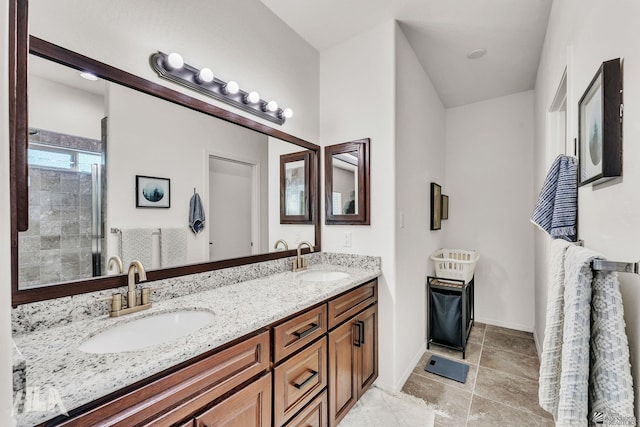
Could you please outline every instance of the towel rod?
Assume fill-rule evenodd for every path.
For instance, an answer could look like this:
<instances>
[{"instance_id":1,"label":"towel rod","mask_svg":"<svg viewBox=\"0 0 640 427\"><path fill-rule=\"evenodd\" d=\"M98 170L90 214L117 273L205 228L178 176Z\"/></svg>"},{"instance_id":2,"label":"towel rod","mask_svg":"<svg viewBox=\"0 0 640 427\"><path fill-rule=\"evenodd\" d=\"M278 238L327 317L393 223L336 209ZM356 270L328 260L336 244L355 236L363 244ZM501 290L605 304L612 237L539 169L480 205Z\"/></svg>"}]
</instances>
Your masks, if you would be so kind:
<instances>
[{"instance_id":1,"label":"towel rod","mask_svg":"<svg viewBox=\"0 0 640 427\"><path fill-rule=\"evenodd\" d=\"M603 271L622 272L627 273L640 274L640 262L631 263L629 262L620 262L604 260L600 259L592 260L591 266L592 270L597 271ZM575 245L584 247L584 240L577 240L579 241L573 242Z\"/></svg>"},{"instance_id":2,"label":"towel rod","mask_svg":"<svg viewBox=\"0 0 640 427\"><path fill-rule=\"evenodd\" d=\"M114 227L110 228L110 232L113 234L119 234L121 233L121 229L119 228L112 228ZM161 230L159 229L154 229L152 232L153 236L154 235L160 234Z\"/></svg>"}]
</instances>

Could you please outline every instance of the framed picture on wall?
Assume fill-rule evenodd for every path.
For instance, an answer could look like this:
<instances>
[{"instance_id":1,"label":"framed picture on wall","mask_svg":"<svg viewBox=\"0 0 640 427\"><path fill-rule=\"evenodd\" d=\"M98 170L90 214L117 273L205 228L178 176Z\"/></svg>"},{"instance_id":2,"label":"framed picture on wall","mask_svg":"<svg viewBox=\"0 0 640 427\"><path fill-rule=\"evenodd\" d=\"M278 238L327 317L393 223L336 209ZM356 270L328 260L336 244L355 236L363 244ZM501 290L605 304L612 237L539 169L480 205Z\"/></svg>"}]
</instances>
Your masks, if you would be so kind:
<instances>
[{"instance_id":1,"label":"framed picture on wall","mask_svg":"<svg viewBox=\"0 0 640 427\"><path fill-rule=\"evenodd\" d=\"M580 186L592 183L605 181L622 175L622 87L620 58L604 62L598 70L578 103L579 111L579 136L578 141L579 177L578 181Z\"/></svg>"},{"instance_id":2,"label":"framed picture on wall","mask_svg":"<svg viewBox=\"0 0 640 427\"><path fill-rule=\"evenodd\" d=\"M446 220L448 219L449 207L449 197L446 195L442 195L442 209L441 218L442 220Z\"/></svg>"},{"instance_id":3,"label":"framed picture on wall","mask_svg":"<svg viewBox=\"0 0 640 427\"><path fill-rule=\"evenodd\" d=\"M136 175L136 208L170 208L170 179L166 178L162 178Z\"/></svg>"},{"instance_id":4,"label":"framed picture on wall","mask_svg":"<svg viewBox=\"0 0 640 427\"><path fill-rule=\"evenodd\" d=\"M442 210L441 204L442 204L441 190L441 186L436 183L431 183L431 219L430 230L438 230L441 228Z\"/></svg>"}]
</instances>

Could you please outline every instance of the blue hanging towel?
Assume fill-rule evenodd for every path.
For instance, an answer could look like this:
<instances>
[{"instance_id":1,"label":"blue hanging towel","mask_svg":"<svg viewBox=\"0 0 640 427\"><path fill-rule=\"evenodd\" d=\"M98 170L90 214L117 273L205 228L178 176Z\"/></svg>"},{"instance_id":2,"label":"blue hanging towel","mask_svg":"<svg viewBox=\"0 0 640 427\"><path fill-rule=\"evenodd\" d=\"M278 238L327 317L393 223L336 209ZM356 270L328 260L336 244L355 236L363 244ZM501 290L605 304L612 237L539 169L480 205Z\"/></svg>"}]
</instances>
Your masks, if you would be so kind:
<instances>
[{"instance_id":1,"label":"blue hanging towel","mask_svg":"<svg viewBox=\"0 0 640 427\"><path fill-rule=\"evenodd\" d=\"M577 234L577 158L561 155L555 159L548 173L532 216L531 221L554 238L560 238L570 241L575 241Z\"/></svg>"},{"instance_id":2,"label":"blue hanging towel","mask_svg":"<svg viewBox=\"0 0 640 427\"><path fill-rule=\"evenodd\" d=\"M203 230L205 225L205 215L201 199L198 193L194 193L194 194L190 200L189 215L189 226L193 233L197 234Z\"/></svg>"}]
</instances>

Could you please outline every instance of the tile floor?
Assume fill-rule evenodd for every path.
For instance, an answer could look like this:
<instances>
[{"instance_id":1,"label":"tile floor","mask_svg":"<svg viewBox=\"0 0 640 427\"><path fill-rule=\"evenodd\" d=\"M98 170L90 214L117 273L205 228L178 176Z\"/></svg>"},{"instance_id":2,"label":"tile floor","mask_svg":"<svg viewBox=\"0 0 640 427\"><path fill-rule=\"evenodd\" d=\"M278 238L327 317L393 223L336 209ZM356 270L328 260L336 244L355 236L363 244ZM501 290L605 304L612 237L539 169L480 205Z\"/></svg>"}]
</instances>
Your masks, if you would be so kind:
<instances>
[{"instance_id":1,"label":"tile floor","mask_svg":"<svg viewBox=\"0 0 640 427\"><path fill-rule=\"evenodd\" d=\"M462 353L434 345L425 353L404 385L402 391L422 399L436 409L435 427L491 427L506 426L511 427L554 426L552 416L538 407L538 380L539 362L532 334L494 326L475 323L467 345L466 359L462 361ZM462 384L424 371L424 367L432 353L465 362L470 366L466 382Z\"/></svg>"}]
</instances>

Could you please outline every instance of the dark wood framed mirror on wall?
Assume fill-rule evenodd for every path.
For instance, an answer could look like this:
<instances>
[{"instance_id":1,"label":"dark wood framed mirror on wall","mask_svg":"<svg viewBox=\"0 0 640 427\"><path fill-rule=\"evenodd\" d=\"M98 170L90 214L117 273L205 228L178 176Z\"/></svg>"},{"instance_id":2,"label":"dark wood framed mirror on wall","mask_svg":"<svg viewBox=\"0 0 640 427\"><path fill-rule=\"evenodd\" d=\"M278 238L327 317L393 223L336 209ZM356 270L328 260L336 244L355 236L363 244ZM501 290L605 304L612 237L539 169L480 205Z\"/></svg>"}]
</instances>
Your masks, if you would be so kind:
<instances>
[{"instance_id":1,"label":"dark wood framed mirror on wall","mask_svg":"<svg viewBox=\"0 0 640 427\"><path fill-rule=\"evenodd\" d=\"M356 225L370 225L370 186L369 182L370 164L370 139L367 138L325 147L325 223L329 225L333 224Z\"/></svg>"},{"instance_id":2,"label":"dark wood framed mirror on wall","mask_svg":"<svg viewBox=\"0 0 640 427\"><path fill-rule=\"evenodd\" d=\"M313 158L315 155L314 151L309 150L301 152L280 155L280 220L281 224L307 224L312 222L313 202L313 189L312 180L315 175Z\"/></svg>"},{"instance_id":3,"label":"dark wood framed mirror on wall","mask_svg":"<svg viewBox=\"0 0 640 427\"><path fill-rule=\"evenodd\" d=\"M273 243L282 237L278 218L268 222L269 205L278 204L279 176L278 160L280 155L306 150L308 182L306 191L308 219L299 225L303 237L315 243L314 250L320 251L319 196L320 146L245 117L41 39L28 35L27 1L10 0L10 129L12 305L16 305L124 286L128 281L124 274L107 275L106 262L86 276L78 276L64 265L55 274L42 275L42 254L33 255L44 245L54 245L59 257L68 256L62 242L74 242L75 236L65 235L56 236L39 233L47 227L31 212L42 207L43 195L49 204L55 198L91 200L88 194L54 196L48 188L34 186L43 184L44 180L36 178L38 168L68 185L68 178L54 177L51 171L73 174L89 173L79 168L60 171L45 164L31 164L27 154L50 153L70 159L73 165L90 150L86 146L105 144L109 147L103 152L89 153L89 157L102 158L107 183L105 193L107 214L104 218L102 242L106 248L101 258L108 257L123 228L137 226L125 220L135 214L147 216L175 212L182 218L180 207L186 208L197 186L208 212L224 203L206 203L212 196L211 183L214 168L220 166L223 171L234 165L245 169L253 195L247 203L259 206L244 215L254 228L249 234L246 254L211 254L208 237L197 239L187 230L188 245L195 242L197 258L189 256L179 265L151 265L146 276L151 281L288 257L296 255L296 250L274 251ZM77 77L78 71L87 71L98 77L98 85L108 91L111 109L120 98L118 114L104 114L107 139L101 141L99 123L96 138L79 137L77 133L48 128L33 118L43 104L36 97L39 87L66 86L53 78L63 78L57 67ZM135 172L123 169L121 149L139 151L135 158L142 160L147 149L140 136L123 131L127 117L139 127L128 126L131 132L144 131L149 143L167 148L174 145L181 151L165 154L173 163L162 168L172 174L154 173L149 164L135 163L135 171L150 170L149 175L171 179L171 208L162 210L135 209ZM197 147L198 153L207 153L208 161L191 162L185 154L186 142L181 144L161 143L149 134L151 129L166 133L156 118L168 114L180 115L179 123L198 122L190 129L200 129L212 136L212 129L224 133L208 140L223 140L231 146L242 140L250 140L252 145L241 153L232 153L228 147L215 146ZM49 210L60 220L59 228L64 232L77 231L78 224L63 223L67 214L61 204ZM121 108L142 110L139 102L150 108L166 111L163 115L148 114L146 118L130 114ZM74 245L86 250L72 256L92 261L92 245ZM71 135L77 147L53 147L62 134L68 140ZM159 166L159 153L154 151L154 168ZM131 196L132 200L113 198L114 194ZM140 124L154 117L156 126ZM129 141L126 147L117 144L119 139ZM173 227L177 224L161 223L159 227ZM118 217L116 206L127 213ZM186 219L180 219L179 225L187 228ZM228 249L229 244L220 244L221 249ZM82 217L83 206L76 209ZM31 274L40 269L40 277ZM208 215L207 225L214 223Z\"/></svg>"}]
</instances>

